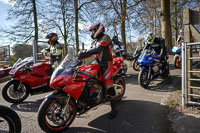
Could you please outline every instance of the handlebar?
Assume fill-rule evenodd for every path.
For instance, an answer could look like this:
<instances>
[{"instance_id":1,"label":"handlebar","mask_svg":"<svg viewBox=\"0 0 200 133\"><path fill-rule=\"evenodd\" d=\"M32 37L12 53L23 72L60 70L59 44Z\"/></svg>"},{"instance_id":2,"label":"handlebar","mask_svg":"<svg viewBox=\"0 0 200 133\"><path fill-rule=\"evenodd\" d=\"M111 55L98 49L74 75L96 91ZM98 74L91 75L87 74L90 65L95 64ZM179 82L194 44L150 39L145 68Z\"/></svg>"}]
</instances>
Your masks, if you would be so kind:
<instances>
[{"instance_id":1,"label":"handlebar","mask_svg":"<svg viewBox=\"0 0 200 133\"><path fill-rule=\"evenodd\" d=\"M95 78L94 77L84 72L79 69L78 68L77 66L74 71L73 80L73 81L78 82L87 82L89 80L85 79L87 80L76 80L77 76L78 72L79 73L83 74L87 76L91 79L91 78Z\"/></svg>"}]
</instances>

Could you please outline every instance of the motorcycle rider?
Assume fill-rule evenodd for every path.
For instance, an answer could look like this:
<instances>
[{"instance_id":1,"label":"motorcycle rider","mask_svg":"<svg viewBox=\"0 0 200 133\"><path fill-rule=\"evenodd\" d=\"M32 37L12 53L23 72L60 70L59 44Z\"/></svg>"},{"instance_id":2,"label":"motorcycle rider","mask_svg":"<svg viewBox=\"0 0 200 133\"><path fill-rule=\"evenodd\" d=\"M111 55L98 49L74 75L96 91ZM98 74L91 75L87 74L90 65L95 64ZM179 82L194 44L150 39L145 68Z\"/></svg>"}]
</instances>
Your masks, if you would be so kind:
<instances>
[{"instance_id":1,"label":"motorcycle rider","mask_svg":"<svg viewBox=\"0 0 200 133\"><path fill-rule=\"evenodd\" d=\"M59 65L62 59L63 53L63 47L58 41L58 35L55 33L51 33L47 35L46 38L50 40L48 41L49 47L45 48L44 50L50 53L50 64L55 65L53 64L57 61Z\"/></svg>"},{"instance_id":2,"label":"motorcycle rider","mask_svg":"<svg viewBox=\"0 0 200 133\"><path fill-rule=\"evenodd\" d=\"M117 36L113 36L112 40L113 44L112 47L113 45L113 49L117 57L119 57L124 56L122 55L125 50L124 51L124 47L122 43L122 42L119 41Z\"/></svg>"},{"instance_id":3,"label":"motorcycle rider","mask_svg":"<svg viewBox=\"0 0 200 133\"><path fill-rule=\"evenodd\" d=\"M151 32L150 32L144 36L144 39L143 46L147 48L150 47L158 54L158 56L154 56L156 60L157 58L158 60L158 61L162 63L163 66L165 66L167 62L166 56L165 55L167 51L166 52L165 41L162 37L155 37L153 33Z\"/></svg>"},{"instance_id":4,"label":"motorcycle rider","mask_svg":"<svg viewBox=\"0 0 200 133\"><path fill-rule=\"evenodd\" d=\"M79 59L83 59L91 56L94 55L97 63L100 66L103 77L104 86L106 87L106 93L109 99L110 99L111 111L109 118L110 119L112 119L116 117L117 116L116 103L114 97L116 94L115 90L114 90L112 77L113 71L113 61L112 57L111 42L112 44L110 37L106 34L104 34L105 30L105 29L102 23L98 22L100 23L95 23L90 25L89 28L88 28L91 33L91 37L94 41L92 43L91 49L87 51L83 52L79 52L78 57Z\"/></svg>"}]
</instances>

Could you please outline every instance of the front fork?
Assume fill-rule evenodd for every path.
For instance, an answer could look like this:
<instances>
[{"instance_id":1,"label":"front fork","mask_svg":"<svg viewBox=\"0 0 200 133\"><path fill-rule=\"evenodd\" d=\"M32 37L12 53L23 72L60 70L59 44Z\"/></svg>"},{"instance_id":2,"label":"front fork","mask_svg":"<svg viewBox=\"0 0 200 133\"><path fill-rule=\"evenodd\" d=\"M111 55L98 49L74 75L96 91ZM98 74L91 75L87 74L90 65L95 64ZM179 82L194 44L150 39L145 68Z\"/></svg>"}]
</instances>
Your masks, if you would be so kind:
<instances>
[{"instance_id":1,"label":"front fork","mask_svg":"<svg viewBox=\"0 0 200 133\"><path fill-rule=\"evenodd\" d=\"M18 92L20 90L22 82L20 80L20 82L17 88Z\"/></svg>"},{"instance_id":2,"label":"front fork","mask_svg":"<svg viewBox=\"0 0 200 133\"><path fill-rule=\"evenodd\" d=\"M148 78L148 80L151 80L151 67L149 67Z\"/></svg>"},{"instance_id":3,"label":"front fork","mask_svg":"<svg viewBox=\"0 0 200 133\"><path fill-rule=\"evenodd\" d=\"M67 110L69 112L68 106L70 99L71 98L69 94L68 94L66 99L65 100L66 103L63 109L62 108L61 117L64 118L64 116L66 113Z\"/></svg>"}]
</instances>

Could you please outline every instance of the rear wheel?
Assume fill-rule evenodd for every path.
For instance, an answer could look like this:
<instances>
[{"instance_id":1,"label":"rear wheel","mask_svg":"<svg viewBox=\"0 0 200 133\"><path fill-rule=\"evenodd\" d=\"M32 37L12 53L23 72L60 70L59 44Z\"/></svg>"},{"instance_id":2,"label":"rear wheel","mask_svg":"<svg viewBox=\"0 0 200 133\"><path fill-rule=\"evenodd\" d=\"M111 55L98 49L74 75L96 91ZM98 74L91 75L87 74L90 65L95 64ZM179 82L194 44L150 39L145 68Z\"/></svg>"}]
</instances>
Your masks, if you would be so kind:
<instances>
[{"instance_id":1,"label":"rear wheel","mask_svg":"<svg viewBox=\"0 0 200 133\"><path fill-rule=\"evenodd\" d=\"M39 109L38 118L38 122L41 129L46 132L50 132L54 133L61 132L67 129L71 124L75 118L77 110L77 108L76 103L74 99L70 99L68 104L67 106L65 102L63 102L63 99L61 100L54 98L50 99L45 99ZM64 109L66 106L66 111L64 111Z\"/></svg>"},{"instance_id":2,"label":"rear wheel","mask_svg":"<svg viewBox=\"0 0 200 133\"><path fill-rule=\"evenodd\" d=\"M133 63L132 67L133 65L133 70L138 71L140 70L140 67L138 61L137 63L137 59L135 59L134 61L133 59Z\"/></svg>"},{"instance_id":3,"label":"rear wheel","mask_svg":"<svg viewBox=\"0 0 200 133\"><path fill-rule=\"evenodd\" d=\"M13 103L19 103L23 101L29 96L30 90L29 86L23 83L18 82L20 81L13 80L9 82L3 87L2 94L3 98L8 102Z\"/></svg>"},{"instance_id":4,"label":"rear wheel","mask_svg":"<svg viewBox=\"0 0 200 133\"><path fill-rule=\"evenodd\" d=\"M149 86L150 82L150 80L148 78L148 72L143 70L140 70L139 74L138 79L139 84L144 88L147 88Z\"/></svg>"},{"instance_id":5,"label":"rear wheel","mask_svg":"<svg viewBox=\"0 0 200 133\"><path fill-rule=\"evenodd\" d=\"M113 86L115 90L116 94L116 101L120 101L124 95L125 93L126 86L125 85L125 81L123 77L117 75L117 77L116 75L113 79Z\"/></svg>"}]
</instances>

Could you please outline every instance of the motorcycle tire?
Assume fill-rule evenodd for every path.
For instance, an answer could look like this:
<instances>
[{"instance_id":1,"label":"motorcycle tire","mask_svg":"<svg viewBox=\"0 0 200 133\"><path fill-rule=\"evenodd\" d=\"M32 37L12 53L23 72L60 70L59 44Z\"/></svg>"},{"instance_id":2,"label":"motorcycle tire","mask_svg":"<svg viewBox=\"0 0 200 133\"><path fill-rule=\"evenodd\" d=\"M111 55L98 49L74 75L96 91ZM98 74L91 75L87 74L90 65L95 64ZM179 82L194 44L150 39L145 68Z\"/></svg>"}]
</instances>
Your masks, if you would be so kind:
<instances>
[{"instance_id":1,"label":"motorcycle tire","mask_svg":"<svg viewBox=\"0 0 200 133\"><path fill-rule=\"evenodd\" d=\"M128 66L129 65L125 64L123 66L123 73L126 74L128 70Z\"/></svg>"},{"instance_id":2,"label":"motorcycle tire","mask_svg":"<svg viewBox=\"0 0 200 133\"><path fill-rule=\"evenodd\" d=\"M138 71L140 70L140 67L138 61L137 63L137 59L134 59L133 62L132 67L133 65L133 70Z\"/></svg>"},{"instance_id":3,"label":"motorcycle tire","mask_svg":"<svg viewBox=\"0 0 200 133\"><path fill-rule=\"evenodd\" d=\"M62 125L60 125L54 126L50 124L53 123L54 125L56 121L54 120L57 119L59 116L59 118L62 117L57 115L59 114L55 114L56 112L53 112L49 113L49 109L54 109L56 107L51 105L59 105L59 100L56 98L46 98L41 105L38 112L38 123L41 129L46 132L57 133L63 132L64 131L68 129L68 128L74 120L76 116L77 110L77 106L75 100L71 98L69 101L69 110L72 109L72 111L70 111L69 117L66 122L62 123ZM48 120L52 121L51 122L51 123L48 123ZM54 117L48 115L55 115ZM61 104L60 106L62 106Z\"/></svg>"},{"instance_id":4,"label":"motorcycle tire","mask_svg":"<svg viewBox=\"0 0 200 133\"><path fill-rule=\"evenodd\" d=\"M177 55L174 60L174 66L175 68L179 68L180 67L180 63L179 58Z\"/></svg>"},{"instance_id":5,"label":"motorcycle tire","mask_svg":"<svg viewBox=\"0 0 200 133\"><path fill-rule=\"evenodd\" d=\"M169 69L169 64L168 61L165 67L165 75L167 78L171 77Z\"/></svg>"},{"instance_id":6,"label":"motorcycle tire","mask_svg":"<svg viewBox=\"0 0 200 133\"><path fill-rule=\"evenodd\" d=\"M125 75L128 70L128 68L127 64L124 64L121 69L120 69L118 73L121 75Z\"/></svg>"},{"instance_id":7,"label":"motorcycle tire","mask_svg":"<svg viewBox=\"0 0 200 133\"><path fill-rule=\"evenodd\" d=\"M116 92L117 98L116 96L116 100L117 102L121 101L121 100L125 93L126 87L124 78L122 76L116 75L115 77L114 75L113 82L113 86ZM120 85L119 87L117 85ZM121 89L120 86L122 87Z\"/></svg>"},{"instance_id":8,"label":"motorcycle tire","mask_svg":"<svg viewBox=\"0 0 200 133\"><path fill-rule=\"evenodd\" d=\"M141 87L146 88L149 86L150 82L148 78L148 72L143 70L140 70L138 78L138 83L139 83Z\"/></svg>"},{"instance_id":9,"label":"motorcycle tire","mask_svg":"<svg viewBox=\"0 0 200 133\"><path fill-rule=\"evenodd\" d=\"M21 85L22 85L26 88L25 93L26 94L22 97L18 99L15 99L8 95L9 88L10 86L11 88L12 84L15 90L17 86L18 88L19 82L18 81L12 80L10 81L4 86L2 91L2 95L5 100L10 103L19 103L23 101L29 96L30 90L29 86L25 84L22 83Z\"/></svg>"},{"instance_id":10,"label":"motorcycle tire","mask_svg":"<svg viewBox=\"0 0 200 133\"><path fill-rule=\"evenodd\" d=\"M21 133L21 126L22 128L21 123L21 121L18 115L15 111L8 107L0 105L0 118L4 118L3 119L0 123L1 126L1 122L4 122L4 119L6 121L9 127L8 126L9 130L9 133Z\"/></svg>"}]
</instances>

